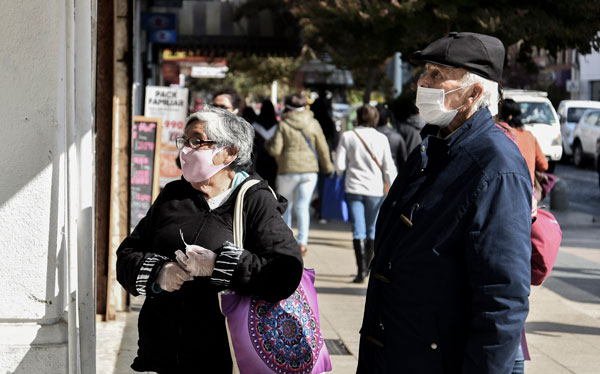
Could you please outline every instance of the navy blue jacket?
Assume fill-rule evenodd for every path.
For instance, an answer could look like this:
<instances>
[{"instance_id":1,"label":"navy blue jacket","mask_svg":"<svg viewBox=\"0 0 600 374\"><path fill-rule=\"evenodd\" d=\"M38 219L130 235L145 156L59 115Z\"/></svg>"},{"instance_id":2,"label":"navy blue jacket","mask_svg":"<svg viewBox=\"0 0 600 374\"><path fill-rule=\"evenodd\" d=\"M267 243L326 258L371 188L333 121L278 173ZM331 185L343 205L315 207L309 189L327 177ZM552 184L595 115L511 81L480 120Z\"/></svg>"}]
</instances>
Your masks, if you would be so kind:
<instances>
[{"instance_id":1,"label":"navy blue jacket","mask_svg":"<svg viewBox=\"0 0 600 374\"><path fill-rule=\"evenodd\" d=\"M400 171L380 211L376 228L375 253L369 282L360 344L358 373L464 373L509 374L513 367L522 329L527 315L530 278L531 181L527 166L516 145L496 127L488 110L484 108L476 113L448 138L428 137L413 151Z\"/></svg>"}]
</instances>

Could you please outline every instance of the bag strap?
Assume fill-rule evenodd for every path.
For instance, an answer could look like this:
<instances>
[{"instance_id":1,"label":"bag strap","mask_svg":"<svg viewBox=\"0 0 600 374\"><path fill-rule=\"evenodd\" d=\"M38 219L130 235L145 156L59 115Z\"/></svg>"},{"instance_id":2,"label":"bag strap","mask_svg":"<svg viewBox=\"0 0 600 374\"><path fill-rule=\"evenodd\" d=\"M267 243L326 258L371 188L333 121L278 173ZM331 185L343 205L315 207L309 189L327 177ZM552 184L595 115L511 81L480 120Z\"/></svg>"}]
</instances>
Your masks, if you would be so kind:
<instances>
[{"instance_id":1,"label":"bag strap","mask_svg":"<svg viewBox=\"0 0 600 374\"><path fill-rule=\"evenodd\" d=\"M378 168L382 171L382 175L383 173L383 171L382 167L373 154L366 143L356 130L353 130L353 131L359 139L369 154L370 156L376 164Z\"/></svg>"},{"instance_id":2,"label":"bag strap","mask_svg":"<svg viewBox=\"0 0 600 374\"><path fill-rule=\"evenodd\" d=\"M306 135L303 131L299 129L300 132L303 137L316 158L318 163L319 163L319 158L315 148L314 147Z\"/></svg>"},{"instance_id":3,"label":"bag strap","mask_svg":"<svg viewBox=\"0 0 600 374\"><path fill-rule=\"evenodd\" d=\"M252 179L243 183L237 196L234 209L233 224L233 233L234 245L239 247L243 247L243 237L244 233L243 216L243 211L244 197L247 190L261 181L256 179ZM273 190L269 187L272 193L277 201L277 196Z\"/></svg>"},{"instance_id":4,"label":"bag strap","mask_svg":"<svg viewBox=\"0 0 600 374\"><path fill-rule=\"evenodd\" d=\"M233 227L234 245L241 247L243 246L243 235L244 231L243 218L243 210L244 196L248 189L260 182L260 180L252 179L243 183L237 195L234 208ZM228 319L225 317L226 329L228 338L229 348L232 359L232 374L239 374L240 370L238 366L232 341ZM225 291L221 291L218 298L219 304L219 308L222 312L222 295L230 292ZM277 199L275 192L269 187L275 198Z\"/></svg>"}]
</instances>

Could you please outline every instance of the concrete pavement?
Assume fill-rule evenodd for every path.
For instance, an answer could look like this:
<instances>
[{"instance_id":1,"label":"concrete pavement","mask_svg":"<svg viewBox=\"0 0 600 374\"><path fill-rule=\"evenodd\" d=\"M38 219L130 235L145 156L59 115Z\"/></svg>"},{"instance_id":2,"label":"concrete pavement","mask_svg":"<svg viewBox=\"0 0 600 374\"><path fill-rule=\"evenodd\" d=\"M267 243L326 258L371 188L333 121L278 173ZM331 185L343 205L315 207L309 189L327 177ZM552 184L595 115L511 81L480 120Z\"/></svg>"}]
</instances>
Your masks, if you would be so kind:
<instances>
[{"instance_id":1,"label":"concrete pavement","mask_svg":"<svg viewBox=\"0 0 600 374\"><path fill-rule=\"evenodd\" d=\"M530 314L526 323L527 336L532 359L526 363L526 374L600 373L600 298L588 293L578 298L571 298L561 295L561 287L547 287L546 284L560 284L563 270L559 269L541 286L532 288ZM362 319L367 284L357 285L351 282L356 270L349 224L333 222L325 225L313 224L310 234L308 255L305 259L305 266L316 270L316 281L323 335L328 341L331 351L348 354L331 354L333 373L354 373L357 364L359 331ZM97 322L97 351L98 373L117 374L133 373L129 366L135 356L137 336L137 313L120 313L116 322ZM553 212L563 227L563 244L559 256L574 256L582 261L587 282L595 282L600 290L600 272L593 269L600 269L600 223L592 221L592 215L572 212Z\"/></svg>"}]
</instances>

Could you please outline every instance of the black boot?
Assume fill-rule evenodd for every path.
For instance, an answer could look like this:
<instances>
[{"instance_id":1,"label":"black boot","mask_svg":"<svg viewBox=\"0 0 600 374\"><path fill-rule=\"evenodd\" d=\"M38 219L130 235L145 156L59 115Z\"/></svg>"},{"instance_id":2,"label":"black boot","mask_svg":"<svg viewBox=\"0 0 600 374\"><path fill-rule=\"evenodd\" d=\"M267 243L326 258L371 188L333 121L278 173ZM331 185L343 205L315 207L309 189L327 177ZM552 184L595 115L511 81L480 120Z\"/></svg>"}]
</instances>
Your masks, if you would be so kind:
<instances>
[{"instance_id":1,"label":"black boot","mask_svg":"<svg viewBox=\"0 0 600 374\"><path fill-rule=\"evenodd\" d=\"M366 260L365 239L354 239L353 242L354 250L356 258L357 264L358 272L357 276L353 280L354 283L363 283L366 276L367 275L366 270Z\"/></svg>"},{"instance_id":2,"label":"black boot","mask_svg":"<svg viewBox=\"0 0 600 374\"><path fill-rule=\"evenodd\" d=\"M374 255L374 240L368 239L366 241L366 250L365 248L366 256L366 262L365 260L366 267L366 271L367 275L370 271L371 265Z\"/></svg>"}]
</instances>

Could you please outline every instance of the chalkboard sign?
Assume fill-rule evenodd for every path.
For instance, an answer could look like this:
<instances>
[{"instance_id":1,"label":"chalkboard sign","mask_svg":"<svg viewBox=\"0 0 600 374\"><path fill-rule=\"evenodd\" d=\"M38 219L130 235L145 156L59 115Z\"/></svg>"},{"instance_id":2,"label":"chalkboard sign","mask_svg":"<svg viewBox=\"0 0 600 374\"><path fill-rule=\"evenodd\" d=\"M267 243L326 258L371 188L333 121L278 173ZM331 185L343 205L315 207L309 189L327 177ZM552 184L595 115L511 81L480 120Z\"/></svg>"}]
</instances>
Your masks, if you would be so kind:
<instances>
[{"instance_id":1,"label":"chalkboard sign","mask_svg":"<svg viewBox=\"0 0 600 374\"><path fill-rule=\"evenodd\" d=\"M158 162L160 151L162 120L158 118L151 118L140 116L135 116L133 120L132 129L131 160L130 199L130 232L136 227L139 222L146 214L152 203L158 194L159 188Z\"/></svg>"}]
</instances>

